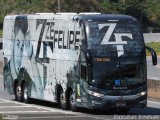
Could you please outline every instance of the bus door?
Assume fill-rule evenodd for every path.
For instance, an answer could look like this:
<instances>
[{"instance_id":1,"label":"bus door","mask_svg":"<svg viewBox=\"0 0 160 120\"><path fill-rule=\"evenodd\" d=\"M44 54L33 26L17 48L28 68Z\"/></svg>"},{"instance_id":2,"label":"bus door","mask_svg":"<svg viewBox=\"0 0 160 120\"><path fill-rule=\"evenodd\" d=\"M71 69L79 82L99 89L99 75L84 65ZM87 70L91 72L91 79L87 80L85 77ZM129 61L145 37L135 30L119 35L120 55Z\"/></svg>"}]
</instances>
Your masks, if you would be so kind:
<instances>
[{"instance_id":1,"label":"bus door","mask_svg":"<svg viewBox=\"0 0 160 120\"><path fill-rule=\"evenodd\" d=\"M87 97L88 83L88 72L87 63L84 58L85 58L85 49L84 51L80 49L84 49L79 47L82 47L85 42L84 36L84 32L83 25L80 21L76 22L78 21L75 21L75 31L74 29L75 33L75 44L76 48L75 46L76 50L77 50L81 52L80 56L81 56L79 60L80 62L79 61L80 74L80 78L77 84L77 97L81 99L78 100L81 102L82 106L86 106L87 104L87 99L86 95Z\"/></svg>"},{"instance_id":2,"label":"bus door","mask_svg":"<svg viewBox=\"0 0 160 120\"><path fill-rule=\"evenodd\" d=\"M80 81L79 86L80 84L79 89L81 90L78 91L78 95L80 93L81 102L82 102L85 107L87 103L87 97L88 83L88 68L86 63L82 63L81 61L80 66Z\"/></svg>"}]
</instances>

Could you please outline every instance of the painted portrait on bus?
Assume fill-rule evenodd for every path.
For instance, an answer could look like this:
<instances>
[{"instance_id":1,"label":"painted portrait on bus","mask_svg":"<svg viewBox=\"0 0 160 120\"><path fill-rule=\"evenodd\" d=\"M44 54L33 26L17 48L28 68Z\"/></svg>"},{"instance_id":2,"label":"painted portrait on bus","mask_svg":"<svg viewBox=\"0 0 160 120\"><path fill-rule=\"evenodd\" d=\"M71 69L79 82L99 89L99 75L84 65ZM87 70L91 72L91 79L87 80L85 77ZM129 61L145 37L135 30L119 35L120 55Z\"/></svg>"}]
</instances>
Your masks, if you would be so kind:
<instances>
[{"instance_id":1,"label":"painted portrait on bus","mask_svg":"<svg viewBox=\"0 0 160 120\"><path fill-rule=\"evenodd\" d=\"M6 78L4 78L5 82L5 86L7 86L7 88L10 88L9 92L12 93L13 89L14 80L18 79L19 81L21 78L21 74L25 74L29 80L26 81L30 81L29 90L34 91L31 93L35 94L31 96L36 96L39 98L43 98L43 91L42 89L38 89L42 85L40 77L38 71L38 69L35 63L35 58L33 55L33 47L31 42L31 38L29 28L27 17L28 16L17 16L15 20L14 27L14 31L13 35L12 44L13 45L11 51L12 51L10 60L8 62L5 66L4 69L4 73ZM32 70L32 72L26 72L30 70ZM34 75L38 77L36 77L34 79ZM29 65L31 66L26 66ZM32 68L27 68L30 67ZM27 63L29 64L26 64Z\"/></svg>"},{"instance_id":2,"label":"painted portrait on bus","mask_svg":"<svg viewBox=\"0 0 160 120\"><path fill-rule=\"evenodd\" d=\"M7 64L5 64L4 71L4 77L7 77L3 79L5 80L5 86L9 86L6 88L10 88L9 92L13 91L13 84L15 79L17 79L17 77L22 66L21 65L22 61L22 57L24 49L24 37L28 27L26 23L24 25L24 21L20 20L23 18L21 16L17 16L19 17L16 17L14 25L12 42L11 55L11 57Z\"/></svg>"}]
</instances>

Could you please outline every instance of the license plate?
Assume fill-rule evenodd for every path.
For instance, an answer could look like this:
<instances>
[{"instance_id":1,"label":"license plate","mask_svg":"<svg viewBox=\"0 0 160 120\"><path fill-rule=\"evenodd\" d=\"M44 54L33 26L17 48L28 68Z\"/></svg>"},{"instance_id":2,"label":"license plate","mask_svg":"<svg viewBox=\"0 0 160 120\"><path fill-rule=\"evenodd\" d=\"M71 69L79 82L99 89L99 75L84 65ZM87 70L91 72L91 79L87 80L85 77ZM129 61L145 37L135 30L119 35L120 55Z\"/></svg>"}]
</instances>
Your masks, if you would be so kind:
<instances>
[{"instance_id":1,"label":"license plate","mask_svg":"<svg viewBox=\"0 0 160 120\"><path fill-rule=\"evenodd\" d=\"M124 102L116 102L116 106L126 106L126 103Z\"/></svg>"}]
</instances>

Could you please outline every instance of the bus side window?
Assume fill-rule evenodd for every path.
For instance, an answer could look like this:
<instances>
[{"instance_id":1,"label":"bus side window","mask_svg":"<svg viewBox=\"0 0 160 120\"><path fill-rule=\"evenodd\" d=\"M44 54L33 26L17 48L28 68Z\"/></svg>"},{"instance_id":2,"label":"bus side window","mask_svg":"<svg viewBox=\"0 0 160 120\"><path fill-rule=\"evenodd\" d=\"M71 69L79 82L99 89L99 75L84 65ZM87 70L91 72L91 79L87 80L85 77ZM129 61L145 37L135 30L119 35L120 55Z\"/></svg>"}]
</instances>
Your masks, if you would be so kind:
<instances>
[{"instance_id":1,"label":"bus side window","mask_svg":"<svg viewBox=\"0 0 160 120\"><path fill-rule=\"evenodd\" d=\"M87 71L86 66L82 65L81 66L81 78L86 80L87 76L86 78L87 74Z\"/></svg>"}]
</instances>

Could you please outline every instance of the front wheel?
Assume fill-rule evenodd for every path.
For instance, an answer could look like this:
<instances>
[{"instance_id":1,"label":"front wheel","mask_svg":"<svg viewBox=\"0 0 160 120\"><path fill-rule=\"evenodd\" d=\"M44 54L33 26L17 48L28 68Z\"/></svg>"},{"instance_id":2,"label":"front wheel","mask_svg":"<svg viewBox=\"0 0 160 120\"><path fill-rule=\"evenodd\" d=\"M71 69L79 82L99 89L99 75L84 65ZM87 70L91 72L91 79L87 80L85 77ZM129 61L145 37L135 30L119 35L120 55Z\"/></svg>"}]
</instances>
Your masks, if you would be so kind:
<instances>
[{"instance_id":1,"label":"front wheel","mask_svg":"<svg viewBox=\"0 0 160 120\"><path fill-rule=\"evenodd\" d=\"M21 86L17 84L15 87L15 100L21 102L23 101L22 90Z\"/></svg>"},{"instance_id":2,"label":"front wheel","mask_svg":"<svg viewBox=\"0 0 160 120\"><path fill-rule=\"evenodd\" d=\"M65 94L65 93L61 88L60 92L59 101L59 107L64 110L68 109L67 108L67 100Z\"/></svg>"},{"instance_id":3,"label":"front wheel","mask_svg":"<svg viewBox=\"0 0 160 120\"><path fill-rule=\"evenodd\" d=\"M69 97L69 105L70 109L74 112L78 111L78 109L76 105L75 95L73 91L71 91Z\"/></svg>"}]
</instances>

